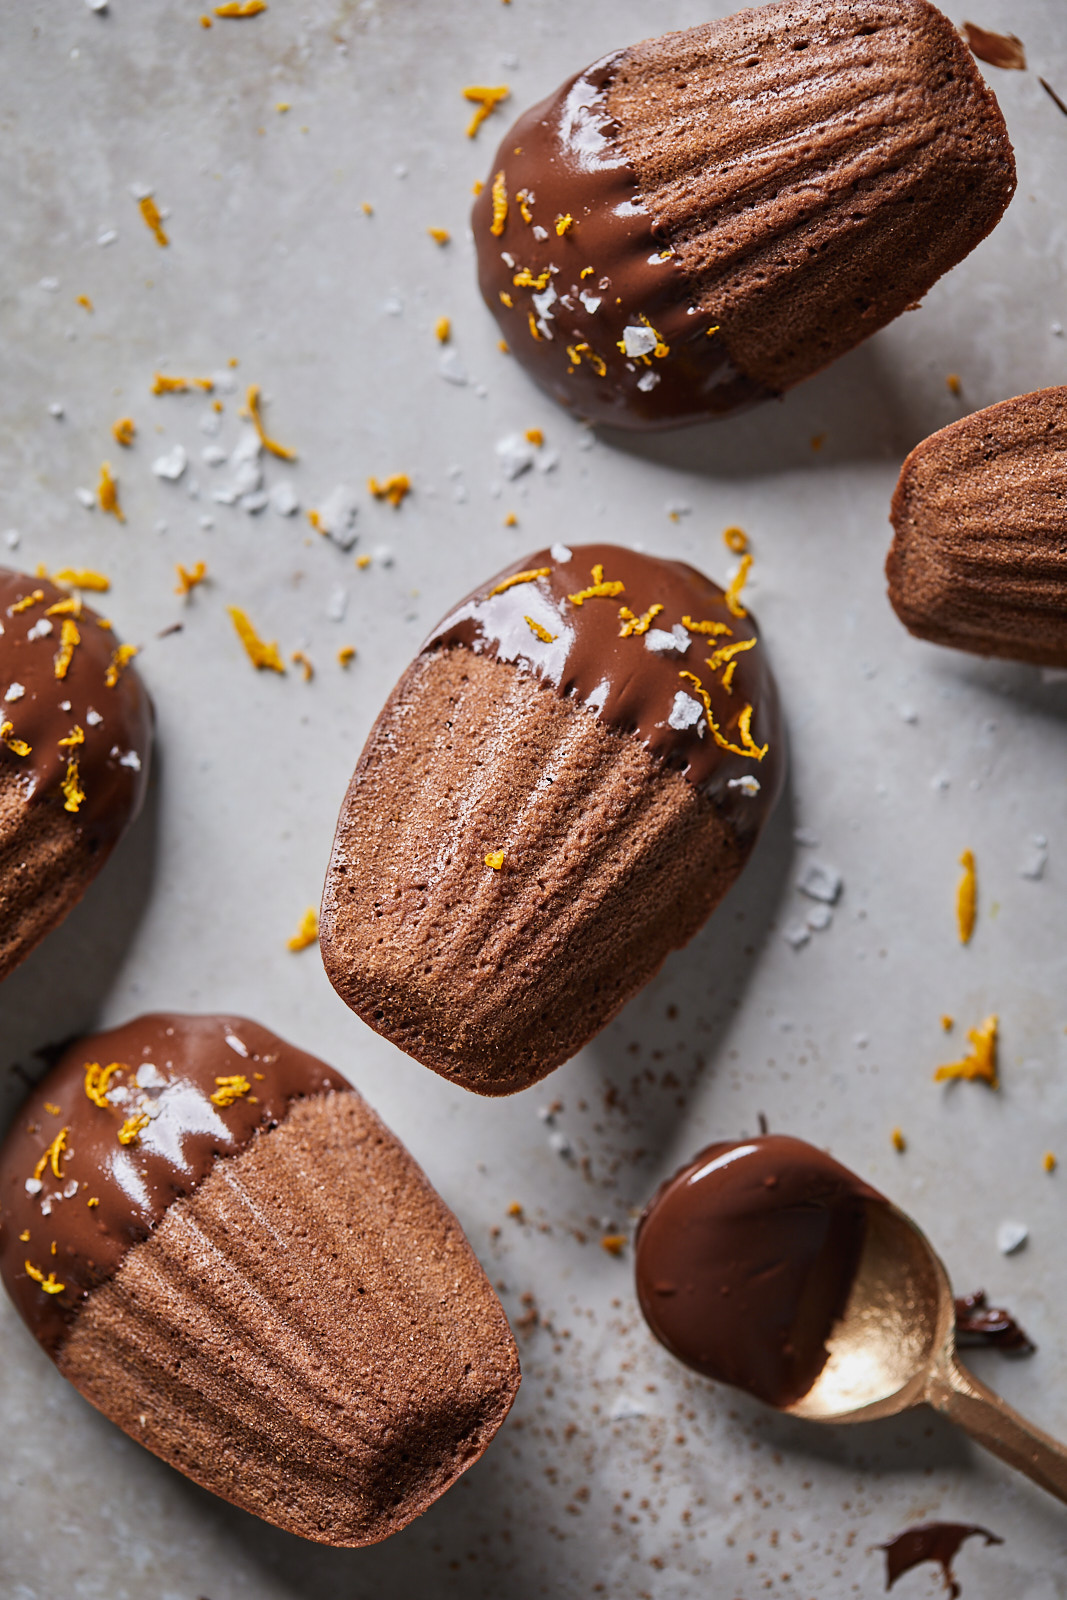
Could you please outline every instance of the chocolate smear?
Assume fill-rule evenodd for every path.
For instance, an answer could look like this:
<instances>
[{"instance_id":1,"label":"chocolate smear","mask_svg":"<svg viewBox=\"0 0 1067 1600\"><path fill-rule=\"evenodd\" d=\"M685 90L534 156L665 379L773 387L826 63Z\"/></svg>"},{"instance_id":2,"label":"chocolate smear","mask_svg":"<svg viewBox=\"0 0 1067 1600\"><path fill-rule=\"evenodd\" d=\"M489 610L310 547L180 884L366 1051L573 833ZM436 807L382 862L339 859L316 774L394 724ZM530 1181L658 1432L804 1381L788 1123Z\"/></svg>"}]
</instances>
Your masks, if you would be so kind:
<instances>
[{"instance_id":1,"label":"chocolate smear","mask_svg":"<svg viewBox=\"0 0 1067 1600\"><path fill-rule=\"evenodd\" d=\"M886 1555L887 1590L892 1588L897 1579L921 1563L932 1562L939 1564L942 1569L944 1587L951 1600L958 1600L961 1590L951 1566L964 1542L971 1537L981 1536L987 1545L1003 1544L1003 1539L980 1526L942 1522L932 1522L908 1528L880 1548Z\"/></svg>"}]
</instances>

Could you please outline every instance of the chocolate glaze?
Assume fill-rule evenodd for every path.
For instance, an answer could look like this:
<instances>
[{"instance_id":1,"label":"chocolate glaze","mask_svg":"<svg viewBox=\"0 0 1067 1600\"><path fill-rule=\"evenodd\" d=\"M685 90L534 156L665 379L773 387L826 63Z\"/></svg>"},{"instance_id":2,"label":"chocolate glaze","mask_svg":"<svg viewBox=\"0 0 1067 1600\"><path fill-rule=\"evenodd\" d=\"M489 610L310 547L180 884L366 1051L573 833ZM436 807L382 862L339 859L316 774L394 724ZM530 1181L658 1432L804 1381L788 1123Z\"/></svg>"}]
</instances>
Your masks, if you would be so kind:
<instances>
[{"instance_id":1,"label":"chocolate glaze","mask_svg":"<svg viewBox=\"0 0 1067 1600\"><path fill-rule=\"evenodd\" d=\"M257 1024L240 1017L152 1014L70 1045L25 1103L0 1150L0 1277L38 1341L55 1357L88 1291L115 1274L128 1249L148 1236L174 1200L191 1192L209 1173L218 1157L237 1154L259 1133L282 1121L293 1099L348 1086L332 1069ZM108 1082L106 1108L95 1103L86 1092L86 1065L123 1064ZM59 1159L60 1179L46 1164L37 1193L26 1188L42 1155L64 1127L67 1144ZM226 1107L211 1103L218 1079L242 1074L251 1088ZM144 1112L150 1116L133 1143L122 1144L117 1136L127 1119ZM47 1293L25 1268L27 1260L47 1277L53 1271L63 1292Z\"/></svg>"},{"instance_id":2,"label":"chocolate glaze","mask_svg":"<svg viewBox=\"0 0 1067 1600\"><path fill-rule=\"evenodd\" d=\"M640 1221L636 1244L636 1278L639 1303L653 1333L677 1358L710 1378L739 1387L776 1407L789 1407L810 1390L827 1360L826 1342L847 1301L865 1237L867 1203L883 1198L829 1156L799 1139L773 1135L711 1145L657 1191Z\"/></svg>"},{"instance_id":3,"label":"chocolate glaze","mask_svg":"<svg viewBox=\"0 0 1067 1600\"><path fill-rule=\"evenodd\" d=\"M617 126L607 110L607 93L623 51L616 51L576 75L516 121L496 152L490 177L473 207L472 222L478 255L480 288L514 355L554 398L586 419L630 429L651 430L695 422L771 396L774 392L737 370L730 359L724 330L711 331L717 320L696 308L687 281L637 193L637 177L616 141ZM619 347L626 328L647 325L657 332L668 354L629 358ZM509 207L502 234L493 234L493 179L503 172ZM534 280L551 275L543 289L513 281L526 270ZM575 220L562 236L556 232L556 218L569 215ZM525 222L517 197L525 189L531 222Z\"/></svg>"},{"instance_id":4,"label":"chocolate glaze","mask_svg":"<svg viewBox=\"0 0 1067 1600\"><path fill-rule=\"evenodd\" d=\"M572 546L567 560L557 561L550 550L541 550L511 565L460 603L432 633L423 651L460 646L531 671L562 696L572 697L612 727L636 736L655 757L676 768L727 815L742 837L756 833L774 805L783 775L784 749L775 683L760 645L739 652L729 691L721 684L726 665L710 672L706 664L714 649L758 638L753 618L733 616L719 587L690 566L607 544ZM680 673L696 674L709 694L715 721L723 737L743 753L727 751L717 742L704 717L686 729L668 725L679 691L691 699L694 714L700 705L695 685ZM656 631L667 634L686 617L728 626L730 633L710 637L693 632L683 649L657 653L645 642ZM606 582L619 581L625 586L617 596L590 598L577 605L569 598L593 584L592 569L599 564ZM621 637L623 606L641 618L656 604L663 606L646 634ZM762 760L745 751L738 720L747 705L753 708L751 731L755 746L768 749ZM548 574L493 594L495 588L513 574L548 568ZM549 643L533 633L528 617L553 637ZM746 793L751 779L760 785L757 793Z\"/></svg>"},{"instance_id":5,"label":"chocolate glaze","mask_svg":"<svg viewBox=\"0 0 1067 1600\"><path fill-rule=\"evenodd\" d=\"M1003 1539L979 1526L940 1522L933 1522L908 1528L885 1545L878 1547L885 1551L887 1575L886 1589L891 1589L898 1578L923 1562L936 1562L942 1567L945 1588L951 1600L958 1600L961 1590L952 1570L952 1563L966 1539L976 1536L982 1537L987 1545L1003 1544Z\"/></svg>"},{"instance_id":6,"label":"chocolate glaze","mask_svg":"<svg viewBox=\"0 0 1067 1600\"><path fill-rule=\"evenodd\" d=\"M61 649L63 615L47 616L49 609L70 599L68 592L47 581L0 567L0 714L13 725L8 737L30 745L29 755L17 755L6 741L0 745L0 764L17 773L25 802L65 809L64 783L72 757L77 763L78 785L85 795L77 810L68 813L70 827L83 835L91 849L110 849L141 807L148 776L152 727L152 705L135 667L126 664L110 688L105 679L120 641L89 606L70 618L80 635L63 678L56 677L56 658ZM19 601L40 591L44 597L23 611L12 611ZM59 746L78 727L84 740L70 747ZM11 697L18 685L24 692Z\"/></svg>"},{"instance_id":7,"label":"chocolate glaze","mask_svg":"<svg viewBox=\"0 0 1067 1600\"><path fill-rule=\"evenodd\" d=\"M1007 1309L987 1306L986 1292L980 1289L973 1294L955 1298L957 1347L991 1347L1013 1355L1029 1355L1035 1352L1036 1346Z\"/></svg>"}]
</instances>

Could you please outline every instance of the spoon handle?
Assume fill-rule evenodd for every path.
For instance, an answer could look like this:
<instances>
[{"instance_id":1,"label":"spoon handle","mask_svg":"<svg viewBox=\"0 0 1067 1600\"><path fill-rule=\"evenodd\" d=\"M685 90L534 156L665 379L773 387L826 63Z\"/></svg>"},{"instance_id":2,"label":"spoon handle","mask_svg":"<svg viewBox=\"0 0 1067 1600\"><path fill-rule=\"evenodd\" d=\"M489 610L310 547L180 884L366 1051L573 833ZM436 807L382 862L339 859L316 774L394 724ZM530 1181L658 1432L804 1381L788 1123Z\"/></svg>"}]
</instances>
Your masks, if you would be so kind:
<instances>
[{"instance_id":1,"label":"spoon handle","mask_svg":"<svg viewBox=\"0 0 1067 1600\"><path fill-rule=\"evenodd\" d=\"M962 1428L971 1437L1004 1461L1022 1472L1055 1497L1067 1503L1067 1447L1028 1421L960 1365L954 1352L930 1372L925 1395L928 1404Z\"/></svg>"}]
</instances>

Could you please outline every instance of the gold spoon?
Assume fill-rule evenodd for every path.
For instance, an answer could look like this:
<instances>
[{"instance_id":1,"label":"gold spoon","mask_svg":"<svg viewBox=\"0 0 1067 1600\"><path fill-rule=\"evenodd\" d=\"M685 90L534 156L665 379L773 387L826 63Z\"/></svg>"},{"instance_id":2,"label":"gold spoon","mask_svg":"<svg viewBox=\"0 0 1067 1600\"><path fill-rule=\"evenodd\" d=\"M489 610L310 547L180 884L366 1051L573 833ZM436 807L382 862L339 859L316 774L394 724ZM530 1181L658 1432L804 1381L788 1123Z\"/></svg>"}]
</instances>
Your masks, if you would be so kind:
<instances>
[{"instance_id":1,"label":"gold spoon","mask_svg":"<svg viewBox=\"0 0 1067 1600\"><path fill-rule=\"evenodd\" d=\"M788 1414L825 1422L859 1422L891 1416L925 1403L963 1428L971 1437L1062 1501L1067 1501L1067 1448L1022 1417L959 1364L955 1346L955 1305L946 1269L917 1225L890 1202L866 1200L867 1228L861 1259L844 1312L827 1342L829 1357L815 1384L801 1399L785 1409Z\"/></svg>"}]
</instances>

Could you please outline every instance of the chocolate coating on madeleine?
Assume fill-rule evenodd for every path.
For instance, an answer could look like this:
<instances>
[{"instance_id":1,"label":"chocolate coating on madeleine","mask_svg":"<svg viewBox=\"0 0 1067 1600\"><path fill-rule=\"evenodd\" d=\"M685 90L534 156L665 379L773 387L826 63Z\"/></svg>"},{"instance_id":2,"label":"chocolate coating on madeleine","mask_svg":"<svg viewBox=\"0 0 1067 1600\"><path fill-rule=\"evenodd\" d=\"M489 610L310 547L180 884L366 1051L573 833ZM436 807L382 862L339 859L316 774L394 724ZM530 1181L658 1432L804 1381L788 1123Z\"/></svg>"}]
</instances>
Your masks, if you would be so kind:
<instances>
[{"instance_id":1,"label":"chocolate coating on madeleine","mask_svg":"<svg viewBox=\"0 0 1067 1600\"><path fill-rule=\"evenodd\" d=\"M513 564L461 602L432 633L423 652L459 646L529 670L560 695L586 707L611 727L640 739L653 756L679 771L726 815L742 838L757 832L775 801L781 781L784 755L776 688L752 618L738 598L731 607L723 590L689 565L606 544L571 546L565 561L543 549Z\"/></svg>"},{"instance_id":2,"label":"chocolate coating on madeleine","mask_svg":"<svg viewBox=\"0 0 1067 1600\"><path fill-rule=\"evenodd\" d=\"M641 1219L635 1248L638 1301L653 1333L678 1359L706 1376L742 1389L775 1407L789 1407L810 1391L828 1358L826 1343L847 1302L865 1240L866 1204L883 1198L835 1160L799 1139L774 1135L711 1145L658 1190Z\"/></svg>"},{"instance_id":3,"label":"chocolate coating on madeleine","mask_svg":"<svg viewBox=\"0 0 1067 1600\"><path fill-rule=\"evenodd\" d=\"M478 250L479 285L513 352L543 388L585 418L622 427L652 429L696 421L769 396L773 391L740 373L731 362L713 315L698 310L666 236L638 197L638 178L616 138L618 131L606 99L624 51L604 56L518 119L494 157L493 176L474 203L472 222Z\"/></svg>"},{"instance_id":4,"label":"chocolate coating on madeleine","mask_svg":"<svg viewBox=\"0 0 1067 1600\"><path fill-rule=\"evenodd\" d=\"M27 805L51 807L69 817L69 825L92 849L109 851L140 808L147 782L152 726L152 706L139 676L116 635L93 610L50 581L0 567L0 720L6 728L0 746L0 785L14 786Z\"/></svg>"},{"instance_id":5,"label":"chocolate coating on madeleine","mask_svg":"<svg viewBox=\"0 0 1067 1600\"><path fill-rule=\"evenodd\" d=\"M0 1276L32 1332L54 1357L89 1290L114 1275L127 1252L152 1232L174 1200L195 1190L221 1156L235 1155L260 1132L281 1122L293 1100L348 1086L337 1073L254 1022L238 1017L149 1014L111 1031L85 1038L70 1045L22 1107L0 1151Z\"/></svg>"}]
</instances>

